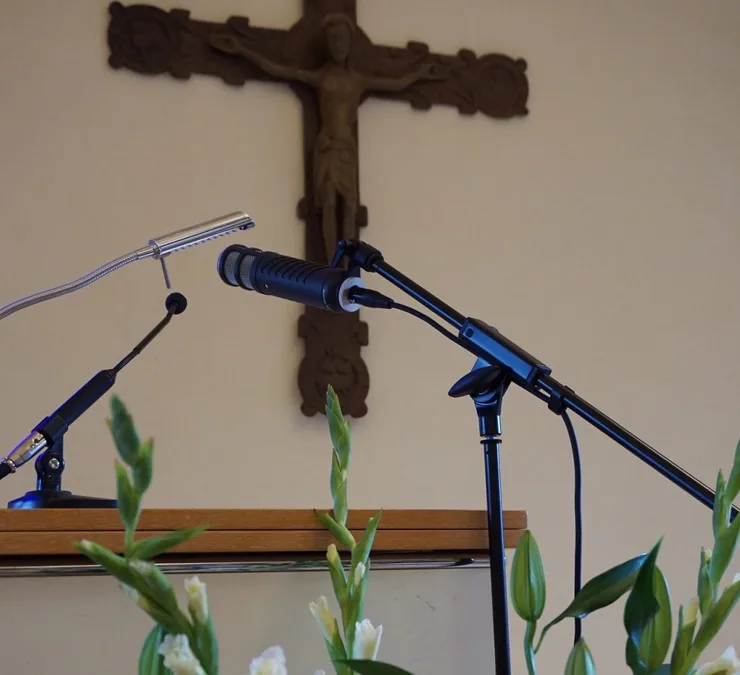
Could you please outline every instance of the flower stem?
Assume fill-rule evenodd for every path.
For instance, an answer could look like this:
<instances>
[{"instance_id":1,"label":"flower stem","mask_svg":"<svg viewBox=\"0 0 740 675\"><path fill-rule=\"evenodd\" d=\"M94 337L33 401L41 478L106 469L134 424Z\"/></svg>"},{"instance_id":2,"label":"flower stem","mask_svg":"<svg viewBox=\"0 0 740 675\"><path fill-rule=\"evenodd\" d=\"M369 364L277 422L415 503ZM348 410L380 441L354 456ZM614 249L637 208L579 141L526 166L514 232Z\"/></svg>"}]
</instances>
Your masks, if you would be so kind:
<instances>
[{"instance_id":1,"label":"flower stem","mask_svg":"<svg viewBox=\"0 0 740 675\"><path fill-rule=\"evenodd\" d=\"M124 557L128 559L130 556L133 549L134 544L134 540L135 530L126 527L124 537Z\"/></svg>"},{"instance_id":2,"label":"flower stem","mask_svg":"<svg viewBox=\"0 0 740 675\"><path fill-rule=\"evenodd\" d=\"M549 623L551 624L546 625L544 629L541 631L539 639L534 649L535 654L538 652L542 645L545 636L549 630L554 624L554 622Z\"/></svg>"},{"instance_id":3,"label":"flower stem","mask_svg":"<svg viewBox=\"0 0 740 675\"><path fill-rule=\"evenodd\" d=\"M524 642L524 654L528 672L529 675L536 675L535 652L533 645L536 629L536 621L528 621L525 633Z\"/></svg>"}]
</instances>

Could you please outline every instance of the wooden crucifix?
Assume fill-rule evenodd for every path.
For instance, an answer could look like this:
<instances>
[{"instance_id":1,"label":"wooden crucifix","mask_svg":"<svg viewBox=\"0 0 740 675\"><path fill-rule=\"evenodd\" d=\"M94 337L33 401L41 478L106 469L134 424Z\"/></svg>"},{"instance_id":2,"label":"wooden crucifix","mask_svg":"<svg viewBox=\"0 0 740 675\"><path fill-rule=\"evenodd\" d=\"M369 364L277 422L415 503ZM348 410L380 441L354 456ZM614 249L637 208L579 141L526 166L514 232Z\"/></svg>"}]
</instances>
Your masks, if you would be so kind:
<instances>
[{"instance_id":1,"label":"wooden crucifix","mask_svg":"<svg viewBox=\"0 0 740 675\"><path fill-rule=\"evenodd\" d=\"M185 80L195 73L218 76L229 85L242 86L249 80L285 81L303 103L305 196L298 203L298 217L305 222L305 258L325 264L331 260L338 240L359 238L359 229L367 224L367 210L359 200L357 116L359 106L368 96L405 101L420 111L437 104L456 106L461 114L481 113L501 120L527 114L528 85L525 61L498 54L479 56L464 48L455 55L432 54L425 43L411 42L404 48L375 45L356 23L356 0L303 0L304 14L288 31L253 27L245 17L231 17L224 24L191 19L188 11L176 9L168 11L152 6L111 3L108 33L109 65L145 74L167 74ZM360 351L368 342L368 328L357 313L335 314L306 306L298 324L299 335L305 342L305 354L297 374L304 415L310 416L323 411L327 384L332 384L340 398L343 411L356 418L367 414L366 397L369 390L369 374Z\"/></svg>"}]
</instances>

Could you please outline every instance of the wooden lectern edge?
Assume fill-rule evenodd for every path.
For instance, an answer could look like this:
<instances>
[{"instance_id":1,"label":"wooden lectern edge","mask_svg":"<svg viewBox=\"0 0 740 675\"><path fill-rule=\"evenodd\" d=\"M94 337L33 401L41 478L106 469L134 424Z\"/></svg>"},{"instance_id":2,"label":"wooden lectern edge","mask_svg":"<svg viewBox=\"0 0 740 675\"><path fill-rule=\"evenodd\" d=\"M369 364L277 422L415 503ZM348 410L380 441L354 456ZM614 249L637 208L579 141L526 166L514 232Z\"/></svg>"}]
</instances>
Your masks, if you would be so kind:
<instances>
[{"instance_id":1,"label":"wooden lectern edge","mask_svg":"<svg viewBox=\"0 0 740 675\"><path fill-rule=\"evenodd\" d=\"M173 550L174 555L255 555L323 554L333 538L316 519L313 510L225 509L147 509L142 514L139 537L149 537L179 528L206 524L209 528L198 537ZM57 509L53 510L0 510L0 562L12 558L77 555L73 542L88 538L120 553L124 534L116 511L110 510L87 510ZM388 510L383 513L373 552L380 555L441 554L467 552L482 556L488 552L486 511L466 510ZM513 548L527 525L526 511L506 511L504 515L505 543L507 548ZM348 525L356 538L360 537L368 518L375 513L372 509L351 512Z\"/></svg>"},{"instance_id":2,"label":"wooden lectern edge","mask_svg":"<svg viewBox=\"0 0 740 675\"><path fill-rule=\"evenodd\" d=\"M140 531L164 530L204 525L211 530L325 530L312 509L144 509L138 527ZM17 531L53 531L108 530L117 531L122 529L118 513L111 509L74 509L16 510L2 509L0 513L0 532ZM481 529L487 526L486 512L481 510L383 510L379 529ZM527 529L527 511L504 511L504 529ZM364 528L368 519L377 512L373 510L354 510L349 513L348 526L352 529Z\"/></svg>"}]
</instances>

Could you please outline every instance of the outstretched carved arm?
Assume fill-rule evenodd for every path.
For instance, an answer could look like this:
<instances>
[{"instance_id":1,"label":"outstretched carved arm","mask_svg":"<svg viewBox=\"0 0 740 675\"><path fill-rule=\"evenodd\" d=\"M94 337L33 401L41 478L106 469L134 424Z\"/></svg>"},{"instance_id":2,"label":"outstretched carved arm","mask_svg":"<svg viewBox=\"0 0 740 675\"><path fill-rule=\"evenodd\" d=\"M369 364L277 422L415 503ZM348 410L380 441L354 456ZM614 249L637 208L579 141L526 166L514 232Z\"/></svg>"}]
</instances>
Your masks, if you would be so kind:
<instances>
[{"instance_id":1,"label":"outstretched carved arm","mask_svg":"<svg viewBox=\"0 0 740 675\"><path fill-rule=\"evenodd\" d=\"M240 56L257 66L265 72L275 77L288 80L296 80L315 86L317 78L313 72L277 63L245 45L240 39L230 35L215 34L209 37L209 45L219 51L230 54Z\"/></svg>"},{"instance_id":2,"label":"outstretched carved arm","mask_svg":"<svg viewBox=\"0 0 740 675\"><path fill-rule=\"evenodd\" d=\"M436 70L434 64L427 64L407 74L392 78L388 77L366 77L366 85L368 89L373 89L378 91L399 92L422 80L435 80L444 79L446 75Z\"/></svg>"}]
</instances>

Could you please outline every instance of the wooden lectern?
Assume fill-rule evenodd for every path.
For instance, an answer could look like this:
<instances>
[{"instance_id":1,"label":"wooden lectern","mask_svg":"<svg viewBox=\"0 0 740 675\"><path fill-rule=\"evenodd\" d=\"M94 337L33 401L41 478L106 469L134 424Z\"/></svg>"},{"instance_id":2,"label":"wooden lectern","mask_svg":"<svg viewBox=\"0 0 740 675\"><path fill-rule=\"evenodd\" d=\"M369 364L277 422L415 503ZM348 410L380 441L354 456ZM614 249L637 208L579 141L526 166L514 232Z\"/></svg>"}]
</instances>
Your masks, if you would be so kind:
<instances>
[{"instance_id":1,"label":"wooden lectern","mask_svg":"<svg viewBox=\"0 0 740 675\"><path fill-rule=\"evenodd\" d=\"M147 537L175 529L204 525L209 529L156 561L176 571L196 568L200 571L267 571L271 563L284 569L287 564L323 563L326 548L333 540L311 510L187 509L144 509L138 530L140 536ZM93 540L120 553L123 545L123 530L116 510L41 509L41 510L0 510L0 576L49 576L103 572L77 553L72 543L83 539ZM384 510L373 548L373 560L382 565L431 566L457 564L489 564L486 511L468 510ZM506 511L504 515L506 548L513 548L527 525L526 511ZM368 519L375 512L358 510L350 513L348 525L356 537L360 537Z\"/></svg>"}]
</instances>

